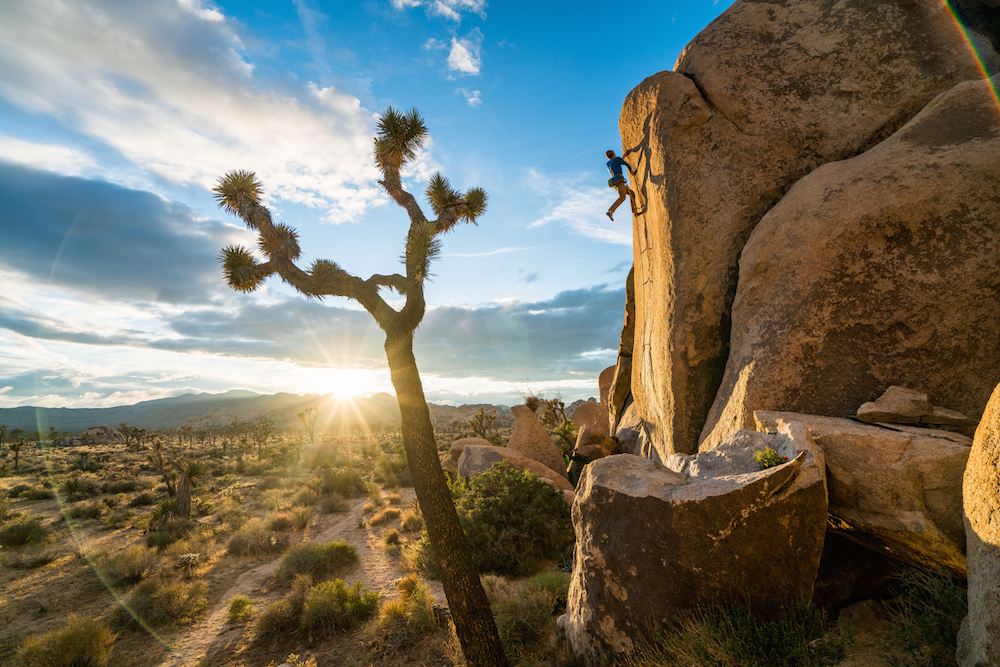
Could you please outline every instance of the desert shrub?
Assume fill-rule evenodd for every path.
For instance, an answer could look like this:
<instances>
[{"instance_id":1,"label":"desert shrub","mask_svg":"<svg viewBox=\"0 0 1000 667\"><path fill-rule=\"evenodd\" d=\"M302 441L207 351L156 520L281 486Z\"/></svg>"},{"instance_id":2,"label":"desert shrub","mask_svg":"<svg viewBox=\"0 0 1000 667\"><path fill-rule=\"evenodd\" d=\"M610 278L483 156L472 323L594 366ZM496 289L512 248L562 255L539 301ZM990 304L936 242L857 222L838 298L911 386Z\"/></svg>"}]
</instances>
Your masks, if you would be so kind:
<instances>
[{"instance_id":1,"label":"desert shrub","mask_svg":"<svg viewBox=\"0 0 1000 667\"><path fill-rule=\"evenodd\" d=\"M32 488L32 486L24 483L16 485L9 490L7 494L9 498L18 498L23 492L28 490Z\"/></svg>"},{"instance_id":2,"label":"desert shrub","mask_svg":"<svg viewBox=\"0 0 1000 667\"><path fill-rule=\"evenodd\" d=\"M71 614L66 620L61 629L38 636L29 638L19 652L19 656L25 667L101 667L107 663L116 637L102 621L84 618Z\"/></svg>"},{"instance_id":3,"label":"desert shrub","mask_svg":"<svg viewBox=\"0 0 1000 667\"><path fill-rule=\"evenodd\" d=\"M126 497L124 493L119 493L114 495L110 495L102 499L103 504L108 508L112 509L122 504Z\"/></svg>"},{"instance_id":4,"label":"desert shrub","mask_svg":"<svg viewBox=\"0 0 1000 667\"><path fill-rule=\"evenodd\" d=\"M382 491L379 485L374 482L368 483L368 497L371 501L377 505L382 505Z\"/></svg>"},{"instance_id":5,"label":"desert shrub","mask_svg":"<svg viewBox=\"0 0 1000 667\"><path fill-rule=\"evenodd\" d=\"M569 506L554 488L528 472L517 470L506 461L492 465L490 470L473 477L467 482L459 478L451 485L456 507L473 555L473 559L480 572L491 572L521 576L529 574L545 561L558 559L574 538Z\"/></svg>"},{"instance_id":6,"label":"desert shrub","mask_svg":"<svg viewBox=\"0 0 1000 667\"><path fill-rule=\"evenodd\" d=\"M340 571L358 561L357 553L352 545L342 541L333 541L325 543L306 542L292 547L283 557L275 575L281 580L288 581L299 575L308 575L312 581L321 581L335 575Z\"/></svg>"},{"instance_id":7,"label":"desert shrub","mask_svg":"<svg viewBox=\"0 0 1000 667\"><path fill-rule=\"evenodd\" d=\"M399 505L402 501L402 496L398 493L391 493L385 497L385 501L392 505Z\"/></svg>"},{"instance_id":8,"label":"desert shrub","mask_svg":"<svg viewBox=\"0 0 1000 667\"><path fill-rule=\"evenodd\" d=\"M423 519L419 512L411 509L405 512L402 517L401 528L404 532L415 532L421 530L424 525Z\"/></svg>"},{"instance_id":9,"label":"desert shrub","mask_svg":"<svg viewBox=\"0 0 1000 667\"><path fill-rule=\"evenodd\" d=\"M260 643L270 642L296 632L300 627L303 608L311 590L311 582L309 577L304 575L298 575L293 580L290 593L281 599L270 605L261 613L254 627L254 641Z\"/></svg>"},{"instance_id":10,"label":"desert shrub","mask_svg":"<svg viewBox=\"0 0 1000 667\"><path fill-rule=\"evenodd\" d=\"M13 555L8 556L3 559L2 564L13 569L20 569L27 570L40 568L53 562L57 559L58 555L56 551L44 547L37 544L28 547Z\"/></svg>"},{"instance_id":11,"label":"desert shrub","mask_svg":"<svg viewBox=\"0 0 1000 667\"><path fill-rule=\"evenodd\" d=\"M335 493L324 497L320 504L321 511L328 514L331 513L338 513L347 512L349 509L349 504L343 497Z\"/></svg>"},{"instance_id":12,"label":"desert shrub","mask_svg":"<svg viewBox=\"0 0 1000 667\"><path fill-rule=\"evenodd\" d=\"M227 547L228 553L240 556L254 556L279 553L287 548L289 542L287 536L281 535L267 529L261 519L255 517L233 535Z\"/></svg>"},{"instance_id":13,"label":"desert shrub","mask_svg":"<svg viewBox=\"0 0 1000 667\"><path fill-rule=\"evenodd\" d=\"M183 572L186 576L190 577L197 569L200 563L200 553L185 553L178 557L175 564L175 569Z\"/></svg>"},{"instance_id":14,"label":"desert shrub","mask_svg":"<svg viewBox=\"0 0 1000 667\"><path fill-rule=\"evenodd\" d=\"M156 497L155 494L149 491L143 491L130 501L129 505L134 507L147 506L153 505L156 501Z\"/></svg>"},{"instance_id":15,"label":"desert shrub","mask_svg":"<svg viewBox=\"0 0 1000 667\"><path fill-rule=\"evenodd\" d=\"M153 549L141 546L133 546L120 553L98 559L98 568L115 584L121 586L130 586L138 583L153 574L158 562L157 552Z\"/></svg>"},{"instance_id":16,"label":"desert shrub","mask_svg":"<svg viewBox=\"0 0 1000 667\"><path fill-rule=\"evenodd\" d=\"M553 614L554 596L542 587L520 587L515 585L508 587L497 585L492 590L491 608L496 622L499 637L507 655L517 662L523 655L530 654L532 645L548 633Z\"/></svg>"},{"instance_id":17,"label":"desert shrub","mask_svg":"<svg viewBox=\"0 0 1000 667\"><path fill-rule=\"evenodd\" d=\"M374 616L378 609L379 593L365 590L361 581L356 582L349 588L341 578L333 581L323 582L313 587L303 607L301 624L311 637L329 637L341 631L352 629Z\"/></svg>"},{"instance_id":18,"label":"desert shrub","mask_svg":"<svg viewBox=\"0 0 1000 667\"><path fill-rule=\"evenodd\" d=\"M60 483L59 488L60 495L64 496L67 500L76 500L94 496L100 494L100 484L95 476L88 474L74 475L66 478Z\"/></svg>"},{"instance_id":19,"label":"desert shrub","mask_svg":"<svg viewBox=\"0 0 1000 667\"><path fill-rule=\"evenodd\" d=\"M307 528L312 516L312 512L307 508L302 507L292 511L291 517L292 525L292 529L296 531L303 531Z\"/></svg>"},{"instance_id":20,"label":"desert shrub","mask_svg":"<svg viewBox=\"0 0 1000 667\"><path fill-rule=\"evenodd\" d=\"M820 667L837 664L846 657L845 642L842 638L824 634L825 616L822 610L815 609L803 602L775 621L763 619L739 605L689 616L674 631L659 633L655 643L640 645L629 662L631 667L665 667L669 666L714 667L718 665L744 665L748 667Z\"/></svg>"},{"instance_id":21,"label":"desert shrub","mask_svg":"<svg viewBox=\"0 0 1000 667\"><path fill-rule=\"evenodd\" d=\"M957 631L962 619L968 614L967 593L965 586L943 574L934 574L907 568L898 574L902 594L896 600L894 617L890 629L883 637L881 643L882 655L892 665L928 664L935 665L948 663L944 654L953 655L957 641ZM931 647L931 652L927 652L925 647Z\"/></svg>"},{"instance_id":22,"label":"desert shrub","mask_svg":"<svg viewBox=\"0 0 1000 667\"><path fill-rule=\"evenodd\" d=\"M570 583L571 577L570 573L554 570L550 570L539 573L521 583L525 589L538 589L543 590L551 595L557 607L565 607L568 597Z\"/></svg>"},{"instance_id":23,"label":"desert shrub","mask_svg":"<svg viewBox=\"0 0 1000 667\"><path fill-rule=\"evenodd\" d=\"M39 518L31 518L9 523L0 528L0 546L5 547L19 546L31 543L40 543L46 540L48 536L48 531Z\"/></svg>"},{"instance_id":24,"label":"desert shrub","mask_svg":"<svg viewBox=\"0 0 1000 667\"><path fill-rule=\"evenodd\" d=\"M370 524L374 526L384 524L399 518L403 512L397 508L386 508L374 515L370 520Z\"/></svg>"},{"instance_id":25,"label":"desert shrub","mask_svg":"<svg viewBox=\"0 0 1000 667\"><path fill-rule=\"evenodd\" d=\"M311 488L306 488L297 493L292 500L292 507L307 507L316 503L316 493Z\"/></svg>"},{"instance_id":26,"label":"desert shrub","mask_svg":"<svg viewBox=\"0 0 1000 667\"><path fill-rule=\"evenodd\" d=\"M10 501L6 498L0 497L0 523L4 522L9 518L10 514L10 507L11 509Z\"/></svg>"},{"instance_id":27,"label":"desert shrub","mask_svg":"<svg viewBox=\"0 0 1000 667\"><path fill-rule=\"evenodd\" d=\"M76 520L83 519L98 519L104 514L106 507L101 501L93 500L95 501L83 501L76 503L65 511L65 516L70 519Z\"/></svg>"},{"instance_id":28,"label":"desert shrub","mask_svg":"<svg viewBox=\"0 0 1000 667\"><path fill-rule=\"evenodd\" d=\"M402 550L402 546L400 536L398 530L394 529L391 529L384 534L382 539L383 545L383 551L386 555L394 558L400 556Z\"/></svg>"},{"instance_id":29,"label":"desert shrub","mask_svg":"<svg viewBox=\"0 0 1000 667\"><path fill-rule=\"evenodd\" d=\"M280 477L268 474L262 477L260 481L258 482L257 487L264 490L270 490L282 488L283 483Z\"/></svg>"},{"instance_id":30,"label":"desert shrub","mask_svg":"<svg viewBox=\"0 0 1000 667\"><path fill-rule=\"evenodd\" d=\"M412 543L404 553L408 566L413 570L424 574L427 578L436 580L440 578L440 573L439 568L431 547L426 527L421 529L420 537Z\"/></svg>"},{"instance_id":31,"label":"desert shrub","mask_svg":"<svg viewBox=\"0 0 1000 667\"><path fill-rule=\"evenodd\" d=\"M101 522L105 527L110 529L117 528L134 520L137 516L135 510L128 510L105 514L101 519Z\"/></svg>"},{"instance_id":32,"label":"desert shrub","mask_svg":"<svg viewBox=\"0 0 1000 667\"><path fill-rule=\"evenodd\" d=\"M47 500L54 497L52 490L44 488L30 487L20 493L18 497L24 500L33 501Z\"/></svg>"},{"instance_id":33,"label":"desert shrub","mask_svg":"<svg viewBox=\"0 0 1000 667\"><path fill-rule=\"evenodd\" d=\"M157 502L152 508L150 514L151 520L151 524L155 525L162 524L177 517L177 505L176 498L166 498Z\"/></svg>"},{"instance_id":34,"label":"desert shrub","mask_svg":"<svg viewBox=\"0 0 1000 667\"><path fill-rule=\"evenodd\" d=\"M268 518L267 525L269 530L277 532L285 532L291 530L293 524L292 519L288 514L282 513L277 514L273 514Z\"/></svg>"},{"instance_id":35,"label":"desert shrub","mask_svg":"<svg viewBox=\"0 0 1000 667\"><path fill-rule=\"evenodd\" d=\"M249 597L244 595L236 595L230 601L228 607L228 622L231 624L247 622L252 616L253 612L253 604Z\"/></svg>"},{"instance_id":36,"label":"desert shrub","mask_svg":"<svg viewBox=\"0 0 1000 667\"><path fill-rule=\"evenodd\" d=\"M411 472L408 468L403 470L396 474L398 480L399 486L404 487L413 487L414 485Z\"/></svg>"},{"instance_id":37,"label":"desert shrub","mask_svg":"<svg viewBox=\"0 0 1000 667\"><path fill-rule=\"evenodd\" d=\"M189 582L181 581L166 581L160 578L150 578L139 584L128 597L126 603L129 609L136 617L149 626L158 627L168 625L181 625L194 622L208 607L207 595L208 588L204 581Z\"/></svg>"},{"instance_id":38,"label":"desert shrub","mask_svg":"<svg viewBox=\"0 0 1000 667\"><path fill-rule=\"evenodd\" d=\"M247 521L247 514L239 505L228 505L217 513L217 518L231 530L236 530L242 527Z\"/></svg>"},{"instance_id":39,"label":"desert shrub","mask_svg":"<svg viewBox=\"0 0 1000 667\"><path fill-rule=\"evenodd\" d=\"M345 498L351 498L360 497L368 494L369 490L367 485L358 471L350 469L339 468L323 470L322 476L324 492L328 494L335 493Z\"/></svg>"},{"instance_id":40,"label":"desert shrub","mask_svg":"<svg viewBox=\"0 0 1000 667\"><path fill-rule=\"evenodd\" d=\"M158 530L154 530L146 535L146 544L150 547L155 547L159 549L164 549L187 536L194 523L181 519L173 519L164 522L160 525Z\"/></svg>"},{"instance_id":41,"label":"desert shrub","mask_svg":"<svg viewBox=\"0 0 1000 667\"><path fill-rule=\"evenodd\" d=\"M126 479L115 480L106 482L103 487L103 492L110 494L128 493L134 491L140 487L139 480L134 478L128 478Z\"/></svg>"}]
</instances>

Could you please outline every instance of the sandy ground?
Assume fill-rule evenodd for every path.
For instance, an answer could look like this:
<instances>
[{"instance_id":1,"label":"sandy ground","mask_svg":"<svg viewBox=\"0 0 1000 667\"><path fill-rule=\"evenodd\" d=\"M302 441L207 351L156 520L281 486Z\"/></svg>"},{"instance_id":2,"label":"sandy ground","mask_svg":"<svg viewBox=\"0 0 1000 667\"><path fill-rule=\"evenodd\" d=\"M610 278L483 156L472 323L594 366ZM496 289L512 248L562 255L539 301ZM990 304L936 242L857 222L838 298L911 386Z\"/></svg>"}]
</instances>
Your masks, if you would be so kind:
<instances>
[{"instance_id":1,"label":"sandy ground","mask_svg":"<svg viewBox=\"0 0 1000 667\"><path fill-rule=\"evenodd\" d=\"M194 625L174 640L171 652L166 659L159 663L159 667L187 667L197 664L199 660L232 649L241 639L245 626L228 624L228 606L230 599L237 595L246 595L252 599L257 613L280 596L268 588L275 583L272 577L280 561L280 557L252 567L237 575L235 582L221 596L203 621ZM308 528L304 540L313 542L344 541L355 547L358 557L358 564L342 578L350 583L361 579L367 589L381 592L383 601L399 597L394 582L406 574L401 562L383 554L380 536L387 530L399 526L399 520L377 527L360 527L364 517L363 508L368 498L351 500L351 509L346 513L318 516ZM426 586L441 605L446 603L440 581L428 581ZM399 490L402 500L401 507L405 507L415 495L412 489Z\"/></svg>"}]
</instances>

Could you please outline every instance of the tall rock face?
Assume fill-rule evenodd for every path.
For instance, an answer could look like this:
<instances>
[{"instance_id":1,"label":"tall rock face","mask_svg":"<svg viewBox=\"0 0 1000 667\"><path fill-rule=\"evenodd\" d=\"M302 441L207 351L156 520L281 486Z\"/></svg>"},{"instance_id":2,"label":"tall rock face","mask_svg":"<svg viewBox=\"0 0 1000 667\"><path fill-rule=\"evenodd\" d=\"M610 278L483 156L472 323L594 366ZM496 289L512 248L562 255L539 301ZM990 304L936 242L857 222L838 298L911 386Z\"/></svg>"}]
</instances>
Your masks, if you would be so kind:
<instances>
[{"instance_id":1,"label":"tall rock face","mask_svg":"<svg viewBox=\"0 0 1000 667\"><path fill-rule=\"evenodd\" d=\"M843 417L852 416L860 404L875 399L889 384L920 388L930 399L978 420L1000 375L1000 188L1000 110L987 81L964 82L944 93L889 138L857 157L824 165L798 181L756 226L740 257L739 285L733 306L731 348L723 382L704 428L702 448L712 448L734 431L753 424L753 410L782 410Z\"/></svg>"},{"instance_id":2,"label":"tall rock face","mask_svg":"<svg viewBox=\"0 0 1000 667\"><path fill-rule=\"evenodd\" d=\"M967 560L969 614L964 620L959 634L957 655L959 667L1000 667L1000 386L990 399L975 437L964 479L963 491L968 552Z\"/></svg>"},{"instance_id":3,"label":"tall rock face","mask_svg":"<svg viewBox=\"0 0 1000 667\"><path fill-rule=\"evenodd\" d=\"M938 0L871 0L867 2L747 0L733 5L694 39L682 54L674 71L648 77L626 99L619 122L626 157L638 170L635 185L639 203L634 228L635 278L635 323L631 389L646 442L640 447L664 461L673 452L692 453L726 371L730 343L731 307L736 293L740 253L758 222L795 182L823 164L856 156L894 133L938 94L981 74L954 22ZM780 254L806 263L810 259L786 243ZM985 57L995 62L996 54L985 44Z\"/></svg>"}]
</instances>

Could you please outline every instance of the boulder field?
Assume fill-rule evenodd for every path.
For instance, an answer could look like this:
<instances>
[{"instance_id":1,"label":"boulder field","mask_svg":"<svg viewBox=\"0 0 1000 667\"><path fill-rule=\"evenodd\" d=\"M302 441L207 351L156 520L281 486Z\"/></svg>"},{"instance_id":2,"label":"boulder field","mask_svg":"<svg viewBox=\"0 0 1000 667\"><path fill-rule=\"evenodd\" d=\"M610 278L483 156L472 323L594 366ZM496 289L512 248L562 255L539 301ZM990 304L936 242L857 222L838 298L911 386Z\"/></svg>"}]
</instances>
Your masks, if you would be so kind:
<instances>
[{"instance_id":1,"label":"boulder field","mask_svg":"<svg viewBox=\"0 0 1000 667\"><path fill-rule=\"evenodd\" d=\"M899 562L969 580L970 613L961 630L958 656L961 667L1000 667L999 453L1000 357L1000 85L1000 4L995 0L873 0L869 2L745 0L735 3L685 47L673 70L649 76L625 98L619 124L625 157L635 168L634 268L629 277L617 363L600 374L601 401L620 452L583 465L573 507L577 548L567 614L559 620L575 655L586 665L608 665L642 637L698 608L748 599L763 614L776 614L798 599L834 608L866 599ZM761 469L753 455L769 446L789 459ZM965 35L950 12L965 20Z\"/></svg>"}]
</instances>

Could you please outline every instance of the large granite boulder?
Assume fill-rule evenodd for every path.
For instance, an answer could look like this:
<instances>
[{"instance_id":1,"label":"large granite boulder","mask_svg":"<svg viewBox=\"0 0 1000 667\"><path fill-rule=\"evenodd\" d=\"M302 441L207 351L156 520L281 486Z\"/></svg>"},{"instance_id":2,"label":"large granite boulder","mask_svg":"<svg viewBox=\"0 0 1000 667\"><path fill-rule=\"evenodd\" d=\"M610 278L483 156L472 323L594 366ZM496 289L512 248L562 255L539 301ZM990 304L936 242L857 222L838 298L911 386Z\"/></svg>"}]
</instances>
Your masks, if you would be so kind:
<instances>
[{"instance_id":1,"label":"large granite boulder","mask_svg":"<svg viewBox=\"0 0 1000 667\"><path fill-rule=\"evenodd\" d=\"M962 503L962 481L972 442L961 434L910 426L868 425L845 419L782 412L756 412L755 416L759 431L776 432L791 426L807 429L825 456L829 494L829 513L837 530L857 541L894 558L933 572L944 570L956 577L964 577L966 572L965 543Z\"/></svg>"},{"instance_id":2,"label":"large granite boulder","mask_svg":"<svg viewBox=\"0 0 1000 667\"><path fill-rule=\"evenodd\" d=\"M551 485L558 491L572 491L574 487L568 482L566 472L553 470L533 459L523 455L507 447L468 445L464 449L462 454L458 461L458 474L464 478L468 478L477 474L488 471L493 464L504 460L509 461L514 468L527 471Z\"/></svg>"},{"instance_id":3,"label":"large granite boulder","mask_svg":"<svg viewBox=\"0 0 1000 667\"><path fill-rule=\"evenodd\" d=\"M932 401L978 419L1000 374L1000 220L1000 115L988 81L964 82L943 94L888 139L858 157L824 165L798 181L756 227L741 254L739 288L733 305L730 355L723 382L704 428L702 448L710 448L736 429L749 427L754 410L780 410L845 417L892 385L919 387Z\"/></svg>"},{"instance_id":4,"label":"large granite boulder","mask_svg":"<svg viewBox=\"0 0 1000 667\"><path fill-rule=\"evenodd\" d=\"M568 478L565 469L566 464L562 454L545 429L540 423L531 409L523 405L511 407L515 420L507 448L539 463L552 470L558 471L563 477Z\"/></svg>"},{"instance_id":5,"label":"large granite boulder","mask_svg":"<svg viewBox=\"0 0 1000 667\"><path fill-rule=\"evenodd\" d=\"M611 665L616 655L633 650L638 639L700 607L747 601L763 614L776 614L797 601L811 599L826 530L827 498L822 453L803 430L790 428L780 435L741 431L719 449L692 457L674 455L666 466L631 454L602 458L585 467L572 511L577 541L567 612L560 620L574 654L587 665ZM770 446L789 459L786 463L762 471L753 454Z\"/></svg>"},{"instance_id":6,"label":"large granite boulder","mask_svg":"<svg viewBox=\"0 0 1000 667\"><path fill-rule=\"evenodd\" d=\"M736 291L740 253L758 222L792 185L823 164L853 157L892 134L939 94L964 81L981 79L980 69L945 5L937 0L845 2L834 0L747 0L734 4L687 45L674 70L649 77L628 95L619 120L625 156L639 171L633 182L640 208L634 224L635 280L635 334L630 387L640 418L649 425L653 448L661 461L674 452L697 452L700 433L725 374L728 388L741 377L727 373L732 302ZM844 216L869 206L862 223L840 242L859 248L867 225L877 224L880 198L905 172L856 173L813 192L810 208L797 207L795 212L839 230ZM774 262L811 267L814 253L836 254L783 224L755 234L770 239ZM973 104L951 128L909 135L919 149L940 149L942 159L951 154L947 142L982 131L992 114ZM933 187L915 183L906 191L917 201L926 200L961 176L946 164ZM861 381L845 400L852 410L898 379L894 377L875 382ZM992 188L980 207L968 198L972 183L956 188L955 200L965 198L978 216L994 205ZM817 281L815 289L853 298L853 287ZM890 245L909 248L908 222L901 220ZM747 275L746 281L767 280L783 285L784 274ZM985 43L980 51L988 64L997 62L996 53ZM933 265L938 244L920 255ZM876 270L869 280L895 283ZM824 195L837 200L818 214ZM945 232L940 244L955 243L956 234ZM970 413L982 407L970 403L956 408ZM841 349L850 358L854 338ZM787 381L793 384L801 375L788 372ZM942 207L937 214L959 213ZM903 322L898 336L908 336Z\"/></svg>"},{"instance_id":7,"label":"large granite boulder","mask_svg":"<svg viewBox=\"0 0 1000 667\"><path fill-rule=\"evenodd\" d=\"M608 412L605 406L596 401L586 401L576 408L572 415L572 421L578 432L587 427L594 428L600 431L606 436L609 434L608 421Z\"/></svg>"},{"instance_id":8,"label":"large granite boulder","mask_svg":"<svg viewBox=\"0 0 1000 667\"><path fill-rule=\"evenodd\" d=\"M977 431L965 473L963 490L965 514L964 522L967 539L968 602L969 612L962 625L959 635L957 658L960 667L1000 667L1000 386L991 397Z\"/></svg>"},{"instance_id":9,"label":"large granite boulder","mask_svg":"<svg viewBox=\"0 0 1000 667\"><path fill-rule=\"evenodd\" d=\"M470 437L466 438L462 438L453 442L449 449L449 454L451 458L457 461L467 445L492 446L492 443L483 438L477 437Z\"/></svg>"}]
</instances>

